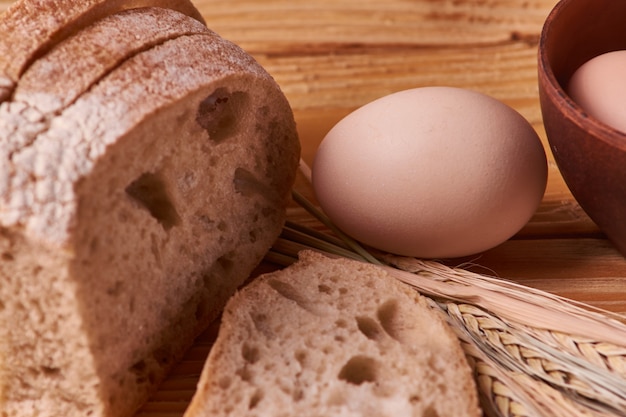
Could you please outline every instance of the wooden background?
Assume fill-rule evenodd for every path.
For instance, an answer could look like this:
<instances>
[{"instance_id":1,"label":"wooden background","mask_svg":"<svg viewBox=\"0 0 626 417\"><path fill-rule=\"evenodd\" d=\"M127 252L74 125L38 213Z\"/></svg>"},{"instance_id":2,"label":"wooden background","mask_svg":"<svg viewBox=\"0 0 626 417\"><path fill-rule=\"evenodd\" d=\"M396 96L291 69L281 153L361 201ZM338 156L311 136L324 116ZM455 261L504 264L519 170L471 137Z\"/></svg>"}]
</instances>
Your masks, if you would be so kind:
<instances>
[{"instance_id":1,"label":"wooden background","mask_svg":"<svg viewBox=\"0 0 626 417\"><path fill-rule=\"evenodd\" d=\"M275 77L290 101L296 116L305 161L311 163L317 146L329 129L350 111L378 97L403 89L431 85L446 85L472 89L491 95L516 109L532 123L544 142L550 160L548 188L540 208L530 222L515 238L473 259L476 271L495 275L621 313L626 313L626 262L579 207L564 183L548 149L539 106L536 69L537 44L543 22L557 0L195 0L209 27L246 49ZM193 392L203 361L209 349L213 329L201 337L161 390L139 415L145 416L181 416ZM298 221L302 213L298 208L293 208L290 216ZM304 183L298 182L303 192L311 194ZM12 1L0 0L0 10Z\"/></svg>"}]
</instances>

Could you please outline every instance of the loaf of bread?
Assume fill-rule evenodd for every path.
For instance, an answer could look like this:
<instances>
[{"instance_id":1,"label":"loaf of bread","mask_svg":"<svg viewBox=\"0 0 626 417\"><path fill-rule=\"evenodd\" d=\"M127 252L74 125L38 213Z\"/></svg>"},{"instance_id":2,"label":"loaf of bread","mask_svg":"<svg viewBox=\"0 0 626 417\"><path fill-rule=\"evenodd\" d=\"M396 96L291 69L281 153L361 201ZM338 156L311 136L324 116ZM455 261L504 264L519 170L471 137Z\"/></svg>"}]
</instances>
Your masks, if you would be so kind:
<instances>
[{"instance_id":1,"label":"loaf of bread","mask_svg":"<svg viewBox=\"0 0 626 417\"><path fill-rule=\"evenodd\" d=\"M314 252L303 251L297 263L286 269L261 276L237 293L226 306L218 336L206 363L195 395L184 417L262 416L283 417L291 416L394 417L400 416L425 417L480 417L475 382L458 340L439 313L434 311L416 291L400 283L376 266L345 259L332 260Z\"/></svg>"},{"instance_id":2,"label":"loaf of bread","mask_svg":"<svg viewBox=\"0 0 626 417\"><path fill-rule=\"evenodd\" d=\"M22 70L0 108L0 416L130 416L143 403L200 332L219 314L228 298L243 283L281 231L299 157L299 144L291 108L275 81L247 53L176 10L144 8L105 15L60 41ZM14 7L24 9L22 19L40 19L38 8L49 11L62 1L25 0ZM94 61L92 46L106 44L105 33L132 20L136 27L120 27L120 32L144 41L110 39L111 48L102 48ZM75 80L62 71L80 67L84 73ZM71 96L62 95L61 80ZM59 68L53 77L44 69ZM86 45L84 58L77 43ZM161 31L148 25L161 24Z\"/></svg>"}]
</instances>

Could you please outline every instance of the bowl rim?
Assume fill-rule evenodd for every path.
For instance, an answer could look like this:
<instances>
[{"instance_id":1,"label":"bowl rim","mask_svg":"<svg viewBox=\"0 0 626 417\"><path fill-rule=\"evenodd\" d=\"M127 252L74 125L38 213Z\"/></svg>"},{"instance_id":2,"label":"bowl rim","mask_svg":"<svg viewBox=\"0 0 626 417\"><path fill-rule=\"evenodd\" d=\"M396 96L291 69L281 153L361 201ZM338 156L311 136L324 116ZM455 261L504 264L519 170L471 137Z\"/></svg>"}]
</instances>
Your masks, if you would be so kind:
<instances>
[{"instance_id":1,"label":"bowl rim","mask_svg":"<svg viewBox=\"0 0 626 417\"><path fill-rule=\"evenodd\" d=\"M551 23L556 20L565 8L571 3L578 0L560 0L550 12L545 20L540 34L538 46L538 60L539 82L546 91L552 93L548 95L553 97L556 102L566 118L587 132L593 131L596 139L604 142L611 146L626 151L626 133L614 128L590 115L579 105L571 98L567 92L558 81L553 71L548 59L546 47L548 38L552 29ZM547 82L541 82L542 74ZM547 139L550 141L549 134Z\"/></svg>"}]
</instances>

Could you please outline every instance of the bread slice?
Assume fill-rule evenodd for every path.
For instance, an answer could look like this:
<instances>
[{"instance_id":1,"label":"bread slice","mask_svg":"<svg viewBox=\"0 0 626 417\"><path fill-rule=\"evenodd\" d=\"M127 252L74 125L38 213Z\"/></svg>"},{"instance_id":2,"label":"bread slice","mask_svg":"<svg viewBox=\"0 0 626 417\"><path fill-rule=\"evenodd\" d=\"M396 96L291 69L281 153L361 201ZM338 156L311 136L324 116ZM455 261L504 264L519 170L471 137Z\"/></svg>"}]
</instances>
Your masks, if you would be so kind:
<instances>
[{"instance_id":1,"label":"bread slice","mask_svg":"<svg viewBox=\"0 0 626 417\"><path fill-rule=\"evenodd\" d=\"M378 267L346 259L332 260L314 252L304 251L296 264L284 270L263 275L235 295L226 306L218 336L204 368L198 389L184 417L261 416L356 416L380 417L411 416L432 416L478 417L480 413L475 383L459 342L440 314L431 309L416 291L395 280Z\"/></svg>"},{"instance_id":2,"label":"bread slice","mask_svg":"<svg viewBox=\"0 0 626 417\"><path fill-rule=\"evenodd\" d=\"M201 330L216 317L226 301L260 261L281 230L299 156L299 145L291 108L274 80L244 51L212 33L175 38L131 57L90 89L50 122L49 129L26 142L15 141L0 163L0 182L0 369L0 416L129 416L137 409Z\"/></svg>"},{"instance_id":3,"label":"bread slice","mask_svg":"<svg viewBox=\"0 0 626 417\"><path fill-rule=\"evenodd\" d=\"M34 62L19 79L13 97L13 101L22 102L46 114L58 112L71 103L95 83L122 62L137 53L151 48L166 41L180 36L205 33L210 31L203 23L174 10L152 7L135 9L127 10L104 17L55 46L50 52Z\"/></svg>"},{"instance_id":4,"label":"bread slice","mask_svg":"<svg viewBox=\"0 0 626 417\"><path fill-rule=\"evenodd\" d=\"M204 23L204 19L190 0L54 0L17 0L0 17L0 102L8 100L17 81L29 65L65 38L106 16L123 10L141 7L161 7L179 11Z\"/></svg>"}]
</instances>

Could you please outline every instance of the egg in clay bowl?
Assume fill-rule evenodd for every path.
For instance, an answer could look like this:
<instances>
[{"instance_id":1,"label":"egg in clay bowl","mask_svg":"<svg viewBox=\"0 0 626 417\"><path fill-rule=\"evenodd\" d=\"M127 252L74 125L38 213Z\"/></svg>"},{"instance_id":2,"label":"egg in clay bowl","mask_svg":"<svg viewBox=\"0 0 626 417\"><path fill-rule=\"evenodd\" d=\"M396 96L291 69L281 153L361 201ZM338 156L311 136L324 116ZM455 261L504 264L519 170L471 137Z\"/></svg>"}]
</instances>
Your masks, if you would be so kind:
<instances>
[{"instance_id":1,"label":"egg in clay bowl","mask_svg":"<svg viewBox=\"0 0 626 417\"><path fill-rule=\"evenodd\" d=\"M478 92L450 87L422 87L395 93L378 99L356 110L337 123L328 133L319 146L312 167L312 183L319 205L336 227L356 240L371 247L394 254L423 258L454 258L477 254L499 245L513 236L531 219L542 199L547 184L547 159L541 140L528 121L512 108L493 98Z\"/></svg>"}]
</instances>

